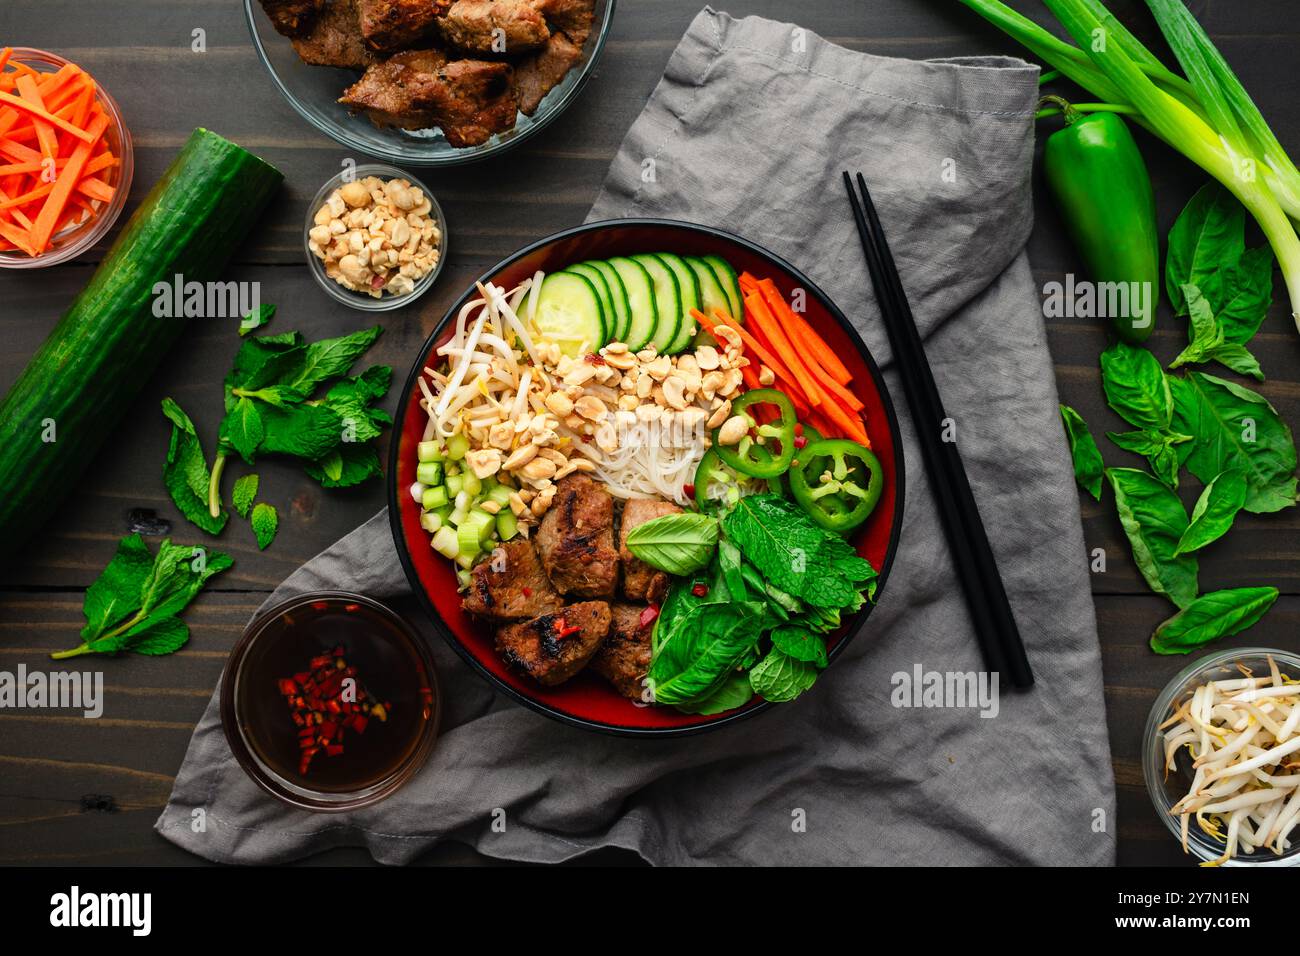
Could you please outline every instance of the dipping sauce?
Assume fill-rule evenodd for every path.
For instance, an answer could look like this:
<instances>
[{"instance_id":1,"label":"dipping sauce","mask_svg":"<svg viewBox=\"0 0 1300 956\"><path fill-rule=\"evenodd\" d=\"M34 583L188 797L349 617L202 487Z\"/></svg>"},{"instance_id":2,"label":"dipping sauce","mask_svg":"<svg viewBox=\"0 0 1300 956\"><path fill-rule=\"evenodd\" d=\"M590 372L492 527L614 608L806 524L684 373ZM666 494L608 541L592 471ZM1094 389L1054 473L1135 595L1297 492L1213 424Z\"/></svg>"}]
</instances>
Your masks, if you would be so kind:
<instances>
[{"instance_id":1,"label":"dipping sauce","mask_svg":"<svg viewBox=\"0 0 1300 956\"><path fill-rule=\"evenodd\" d=\"M222 690L223 722L236 757L259 785L288 802L314 809L344 809L379 800L407 780L424 760L436 734L439 709L438 689L427 647L392 611L364 597L333 592L307 595L273 609L254 622L233 653Z\"/></svg>"}]
</instances>

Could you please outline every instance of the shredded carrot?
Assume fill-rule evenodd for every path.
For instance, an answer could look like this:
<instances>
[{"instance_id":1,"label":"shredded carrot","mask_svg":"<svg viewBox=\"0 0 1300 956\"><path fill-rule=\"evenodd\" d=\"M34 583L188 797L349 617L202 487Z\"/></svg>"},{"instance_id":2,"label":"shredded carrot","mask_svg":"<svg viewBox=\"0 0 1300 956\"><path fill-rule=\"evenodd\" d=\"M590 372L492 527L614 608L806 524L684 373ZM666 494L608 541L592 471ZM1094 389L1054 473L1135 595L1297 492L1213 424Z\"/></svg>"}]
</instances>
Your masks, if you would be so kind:
<instances>
[{"instance_id":1,"label":"shredded carrot","mask_svg":"<svg viewBox=\"0 0 1300 956\"><path fill-rule=\"evenodd\" d=\"M107 202L112 200L115 192L114 188L94 177L85 177L78 183L77 190L92 199Z\"/></svg>"},{"instance_id":2,"label":"shredded carrot","mask_svg":"<svg viewBox=\"0 0 1300 956\"><path fill-rule=\"evenodd\" d=\"M79 129L68 122L21 98L8 93L0 92L0 104L5 104L29 113L34 117L49 123L78 138L84 143L93 144L95 139L88 130Z\"/></svg>"},{"instance_id":3,"label":"shredded carrot","mask_svg":"<svg viewBox=\"0 0 1300 956\"><path fill-rule=\"evenodd\" d=\"M53 159L58 153L58 141L52 125L43 119L37 117L33 123L43 156L47 159ZM44 102L34 80L29 76L19 76L16 81L16 86L22 99L27 103L54 119L53 114L48 114L45 109Z\"/></svg>"},{"instance_id":4,"label":"shredded carrot","mask_svg":"<svg viewBox=\"0 0 1300 956\"><path fill-rule=\"evenodd\" d=\"M4 47L0 52L0 71L3 71L11 56L13 51L11 47Z\"/></svg>"},{"instance_id":5,"label":"shredded carrot","mask_svg":"<svg viewBox=\"0 0 1300 956\"><path fill-rule=\"evenodd\" d=\"M780 357L812 407L819 407L822 403L821 391L816 387L816 382L804 366L802 358L789 343L776 320L759 294L752 293L745 298L746 311L754 326L762 332L767 341L771 344L773 352Z\"/></svg>"},{"instance_id":6,"label":"shredded carrot","mask_svg":"<svg viewBox=\"0 0 1300 956\"><path fill-rule=\"evenodd\" d=\"M823 367L839 386L847 385L853 378L837 354L815 331L805 318L793 310L770 277L758 281L758 287L769 307L776 316L780 318L790 334L793 343L801 346Z\"/></svg>"},{"instance_id":7,"label":"shredded carrot","mask_svg":"<svg viewBox=\"0 0 1300 956\"><path fill-rule=\"evenodd\" d=\"M73 153L64 172L56 181L53 189L34 224L32 232L32 243L41 253L45 251L53 234L54 227L92 154L94 148L107 129L109 122L106 116L100 115L92 123L87 131L91 138L79 144Z\"/></svg>"}]
</instances>

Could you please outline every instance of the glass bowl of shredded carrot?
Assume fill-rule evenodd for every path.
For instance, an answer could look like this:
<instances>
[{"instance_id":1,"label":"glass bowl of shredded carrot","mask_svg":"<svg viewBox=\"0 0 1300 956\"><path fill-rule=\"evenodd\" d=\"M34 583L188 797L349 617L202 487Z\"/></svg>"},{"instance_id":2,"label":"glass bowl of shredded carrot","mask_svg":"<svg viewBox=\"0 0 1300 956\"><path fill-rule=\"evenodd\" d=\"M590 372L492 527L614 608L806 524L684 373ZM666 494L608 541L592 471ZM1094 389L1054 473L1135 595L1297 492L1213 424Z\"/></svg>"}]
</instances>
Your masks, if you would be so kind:
<instances>
[{"instance_id":1,"label":"glass bowl of shredded carrot","mask_svg":"<svg viewBox=\"0 0 1300 956\"><path fill-rule=\"evenodd\" d=\"M83 68L55 54L23 47L0 47L0 268L41 268L68 261L95 245L110 229L125 206L134 170L131 138L116 102Z\"/></svg>"},{"instance_id":2,"label":"glass bowl of shredded carrot","mask_svg":"<svg viewBox=\"0 0 1300 956\"><path fill-rule=\"evenodd\" d=\"M1206 866L1295 866L1300 864L1300 655L1279 649L1239 648L1209 654L1189 664L1163 689L1148 718L1143 745L1143 767L1147 788L1157 812L1187 854Z\"/></svg>"}]
</instances>

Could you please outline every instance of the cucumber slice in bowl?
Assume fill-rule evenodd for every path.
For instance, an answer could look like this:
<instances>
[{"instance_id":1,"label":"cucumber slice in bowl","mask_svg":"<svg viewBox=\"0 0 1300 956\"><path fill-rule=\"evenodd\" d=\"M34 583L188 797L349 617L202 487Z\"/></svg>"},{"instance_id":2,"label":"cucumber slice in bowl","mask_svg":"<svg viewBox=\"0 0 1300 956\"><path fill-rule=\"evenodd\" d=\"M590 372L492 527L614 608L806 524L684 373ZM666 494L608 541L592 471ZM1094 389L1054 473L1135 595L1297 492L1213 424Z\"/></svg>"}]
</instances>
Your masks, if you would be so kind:
<instances>
[{"instance_id":1,"label":"cucumber slice in bowl","mask_svg":"<svg viewBox=\"0 0 1300 956\"><path fill-rule=\"evenodd\" d=\"M564 354L575 358L604 346L604 323L600 298L591 281L581 274L564 271L545 276L539 291L534 323L541 339L556 344Z\"/></svg>"},{"instance_id":2,"label":"cucumber slice in bowl","mask_svg":"<svg viewBox=\"0 0 1300 956\"><path fill-rule=\"evenodd\" d=\"M615 318L615 323L609 334L610 341L625 341L631 322L631 308L627 291L617 270L608 262L601 260L590 260L582 264L596 269L605 280L610 292Z\"/></svg>"},{"instance_id":3,"label":"cucumber slice in bowl","mask_svg":"<svg viewBox=\"0 0 1300 956\"><path fill-rule=\"evenodd\" d=\"M617 321L611 292L603 274L588 263L578 263L561 271L575 273L583 276L591 282L601 302L603 330L603 342L612 340Z\"/></svg>"},{"instance_id":4,"label":"cucumber slice in bowl","mask_svg":"<svg viewBox=\"0 0 1300 956\"><path fill-rule=\"evenodd\" d=\"M675 340L682 320L681 294L679 284L675 274L663 261L653 254L641 254L629 257L642 265L653 283L656 308L656 326L650 342L660 354L664 354Z\"/></svg>"},{"instance_id":5,"label":"cucumber slice in bowl","mask_svg":"<svg viewBox=\"0 0 1300 956\"><path fill-rule=\"evenodd\" d=\"M606 261L616 271L626 290L629 304L630 322L623 338L629 349L634 352L644 348L655 336L658 312L654 284L645 267L631 258L617 257Z\"/></svg>"},{"instance_id":6,"label":"cucumber slice in bowl","mask_svg":"<svg viewBox=\"0 0 1300 956\"><path fill-rule=\"evenodd\" d=\"M680 256L670 253L659 253L655 256L672 270L678 281L681 302L680 323L675 337L669 344L665 351L674 354L683 350L690 345L696 333L696 323L690 313L701 308L702 300L699 282L693 270Z\"/></svg>"},{"instance_id":7,"label":"cucumber slice in bowl","mask_svg":"<svg viewBox=\"0 0 1300 956\"><path fill-rule=\"evenodd\" d=\"M729 262L716 255L708 255L701 258L712 270L731 304L729 314L739 321L743 321L743 297L736 272Z\"/></svg>"},{"instance_id":8,"label":"cucumber slice in bowl","mask_svg":"<svg viewBox=\"0 0 1300 956\"><path fill-rule=\"evenodd\" d=\"M702 258L685 256L684 260L695 274L700 288L701 304L700 309L706 315L712 317L714 310L719 309L733 318L743 320L742 316L736 316L732 311L731 299L727 295L713 270ZM712 336L706 331L700 330L695 336L694 345L715 344Z\"/></svg>"}]
</instances>

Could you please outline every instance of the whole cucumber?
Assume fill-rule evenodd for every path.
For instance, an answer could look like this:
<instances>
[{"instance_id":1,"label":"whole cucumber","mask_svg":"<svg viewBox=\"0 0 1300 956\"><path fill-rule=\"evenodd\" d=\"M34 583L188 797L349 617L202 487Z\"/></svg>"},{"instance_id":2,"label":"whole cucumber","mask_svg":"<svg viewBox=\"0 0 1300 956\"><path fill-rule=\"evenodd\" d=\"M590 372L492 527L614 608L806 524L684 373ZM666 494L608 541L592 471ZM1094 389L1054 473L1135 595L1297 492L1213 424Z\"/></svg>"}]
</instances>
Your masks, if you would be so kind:
<instances>
[{"instance_id":1,"label":"whole cucumber","mask_svg":"<svg viewBox=\"0 0 1300 956\"><path fill-rule=\"evenodd\" d=\"M1042 154L1046 178L1071 238L1082 257L1091 280L1097 285L1095 301L1099 307L1106 302L1115 313L1108 316L1119 337L1135 345L1144 342L1153 331L1160 290L1159 245L1154 196L1150 176L1131 131L1120 116L1106 111L1083 115L1055 97L1048 99L1061 103L1067 126L1048 137ZM1103 288L1102 283L1126 284Z\"/></svg>"},{"instance_id":2,"label":"whole cucumber","mask_svg":"<svg viewBox=\"0 0 1300 956\"><path fill-rule=\"evenodd\" d=\"M275 168L211 131L198 128L128 222L84 290L76 298L0 404L0 565L8 562L82 480L86 470L186 325L185 318L157 318L152 309L155 285L182 276L185 281L213 282L242 244L284 177Z\"/></svg>"}]
</instances>

